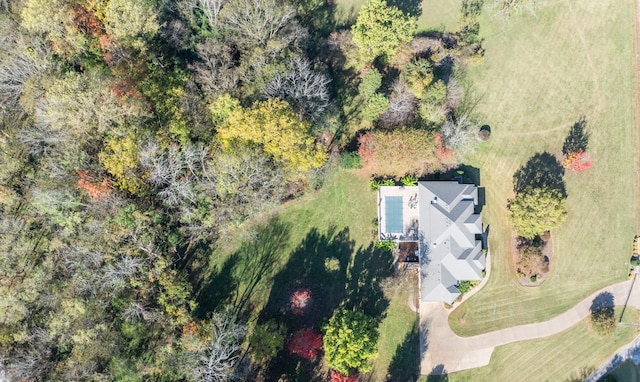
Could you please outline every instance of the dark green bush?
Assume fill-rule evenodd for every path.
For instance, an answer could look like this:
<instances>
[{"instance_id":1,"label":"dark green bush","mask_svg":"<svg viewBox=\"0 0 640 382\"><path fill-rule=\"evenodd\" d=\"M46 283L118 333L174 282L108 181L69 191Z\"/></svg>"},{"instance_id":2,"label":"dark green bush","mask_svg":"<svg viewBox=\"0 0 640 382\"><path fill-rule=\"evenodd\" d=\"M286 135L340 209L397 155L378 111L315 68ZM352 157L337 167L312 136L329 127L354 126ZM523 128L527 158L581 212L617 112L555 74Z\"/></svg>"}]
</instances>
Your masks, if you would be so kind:
<instances>
[{"instance_id":1,"label":"dark green bush","mask_svg":"<svg viewBox=\"0 0 640 382\"><path fill-rule=\"evenodd\" d=\"M346 152L342 153L339 159L340 166L346 169L358 169L362 168L360 157L357 152Z\"/></svg>"},{"instance_id":2,"label":"dark green bush","mask_svg":"<svg viewBox=\"0 0 640 382\"><path fill-rule=\"evenodd\" d=\"M480 281L473 281L463 280L458 282L458 289L462 295L466 293L474 287L478 285Z\"/></svg>"}]
</instances>

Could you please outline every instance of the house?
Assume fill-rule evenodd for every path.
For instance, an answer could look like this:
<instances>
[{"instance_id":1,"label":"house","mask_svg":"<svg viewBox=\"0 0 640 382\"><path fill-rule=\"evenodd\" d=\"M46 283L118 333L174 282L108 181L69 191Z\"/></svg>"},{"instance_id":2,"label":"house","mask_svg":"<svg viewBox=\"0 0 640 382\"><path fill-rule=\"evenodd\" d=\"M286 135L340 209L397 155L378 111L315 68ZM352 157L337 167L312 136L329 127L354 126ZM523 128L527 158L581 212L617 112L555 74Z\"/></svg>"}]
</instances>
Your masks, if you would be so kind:
<instances>
[{"instance_id":1,"label":"house","mask_svg":"<svg viewBox=\"0 0 640 382\"><path fill-rule=\"evenodd\" d=\"M461 293L457 287L460 280L482 280L486 258L482 240L483 226L478 206L478 190L475 185L454 181L420 181L417 186L401 187L381 186L378 193L378 227L380 240L393 240L400 243L407 242L417 242L417 257L420 271L419 284L421 301L453 303Z\"/></svg>"}]
</instances>

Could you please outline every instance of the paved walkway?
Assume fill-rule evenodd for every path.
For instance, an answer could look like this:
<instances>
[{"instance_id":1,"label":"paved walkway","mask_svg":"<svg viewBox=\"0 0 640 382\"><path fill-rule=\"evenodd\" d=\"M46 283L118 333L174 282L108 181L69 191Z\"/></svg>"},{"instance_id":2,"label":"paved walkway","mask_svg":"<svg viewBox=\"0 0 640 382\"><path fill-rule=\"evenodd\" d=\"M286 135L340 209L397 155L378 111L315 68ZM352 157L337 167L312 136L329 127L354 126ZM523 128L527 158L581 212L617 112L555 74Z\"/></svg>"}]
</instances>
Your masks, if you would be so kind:
<instances>
[{"instance_id":1,"label":"paved walkway","mask_svg":"<svg viewBox=\"0 0 640 382\"><path fill-rule=\"evenodd\" d=\"M422 356L421 365L421 375L449 373L484 366L488 364L495 347L518 341L547 337L561 332L571 327L579 322L589 314L591 305L595 297L602 292L608 292L612 294L616 305L623 305L629 296L628 305L640 309L640 288L633 287L635 279L612 285L595 292L569 310L548 321L533 324L521 325L471 337L460 337L451 330L448 323L448 316L450 312L445 309L442 303L430 303L420 302L420 325L421 329L420 346Z\"/></svg>"}]
</instances>

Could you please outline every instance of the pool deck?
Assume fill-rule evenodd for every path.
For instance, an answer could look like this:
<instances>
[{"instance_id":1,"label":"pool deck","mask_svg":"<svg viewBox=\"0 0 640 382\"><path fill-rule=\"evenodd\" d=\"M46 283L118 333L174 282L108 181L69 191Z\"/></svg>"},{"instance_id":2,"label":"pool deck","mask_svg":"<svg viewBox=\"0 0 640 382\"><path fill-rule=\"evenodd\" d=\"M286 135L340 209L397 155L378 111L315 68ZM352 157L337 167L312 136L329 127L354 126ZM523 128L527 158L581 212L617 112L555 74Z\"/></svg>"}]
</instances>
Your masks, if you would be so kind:
<instances>
[{"instance_id":1,"label":"pool deck","mask_svg":"<svg viewBox=\"0 0 640 382\"><path fill-rule=\"evenodd\" d=\"M395 186L380 186L378 194L378 212L379 220L378 231L380 240L385 240L414 241L418 240L418 221L419 217L418 200L418 186L412 186L401 187ZM402 197L403 232L388 232L386 225L386 206L385 199L389 196L398 196Z\"/></svg>"}]
</instances>

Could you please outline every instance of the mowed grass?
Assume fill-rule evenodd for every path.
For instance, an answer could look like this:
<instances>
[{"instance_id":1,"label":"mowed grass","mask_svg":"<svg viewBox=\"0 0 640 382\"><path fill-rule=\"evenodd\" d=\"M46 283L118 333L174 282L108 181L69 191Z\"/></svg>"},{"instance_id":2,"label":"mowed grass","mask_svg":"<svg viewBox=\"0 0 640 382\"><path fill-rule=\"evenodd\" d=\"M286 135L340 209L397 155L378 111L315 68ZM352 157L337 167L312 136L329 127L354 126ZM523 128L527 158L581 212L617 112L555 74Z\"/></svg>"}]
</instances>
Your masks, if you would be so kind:
<instances>
[{"instance_id":1,"label":"mowed grass","mask_svg":"<svg viewBox=\"0 0 640 382\"><path fill-rule=\"evenodd\" d=\"M637 327L629 326L619 326L613 335L605 337L600 337L591 330L586 318L583 322L562 333L548 338L515 343L499 347L494 351L490 364L485 367L449 374L448 382L477 381L581 381L604 362L619 348L630 342L638 333ZM638 320L638 311L628 309L625 313L625 321L629 319ZM616 317L619 317L620 310L616 308Z\"/></svg>"},{"instance_id":2,"label":"mowed grass","mask_svg":"<svg viewBox=\"0 0 640 382\"><path fill-rule=\"evenodd\" d=\"M394 5L405 12L418 16L417 21L418 33L429 31L454 32L458 27L461 0L387 0L388 5ZM367 0L336 0L336 17L342 24L349 25L355 22L359 10L362 5L366 4ZM409 10L417 8L418 3L421 11L418 15Z\"/></svg>"},{"instance_id":3,"label":"mowed grass","mask_svg":"<svg viewBox=\"0 0 640 382\"><path fill-rule=\"evenodd\" d=\"M341 287L348 278L359 272L364 274L373 273L375 269L358 271L357 262L368 264L366 257L371 251L377 229L375 223L377 216L376 194L370 190L368 179L353 172L335 169L328 175L322 189L307 194L247 223L223 240L212 255L212 263L207 281L200 292L199 300L211 303L210 310L224 303L240 304L252 311L250 322L259 317L262 312L285 309L291 287L300 279L312 280L316 284L302 286L311 287L314 300L314 311L335 305L346 292ZM398 349L404 354L413 350L416 362L412 365L417 373L418 342L415 336L414 346L403 343L415 327L418 316L407 307L409 288L396 286L384 289L384 296L388 303L379 325L378 355L372 375L374 380L384 380L390 365L398 360L396 356ZM275 251L266 265L253 257L264 257L264 252ZM372 285L361 286L364 291ZM326 271L326 267L333 267L333 271ZM316 293L319 289L329 293Z\"/></svg>"},{"instance_id":4,"label":"mowed grass","mask_svg":"<svg viewBox=\"0 0 640 382\"><path fill-rule=\"evenodd\" d=\"M422 13L418 19L418 32L429 31L455 32L459 28L460 10L462 0L422 0Z\"/></svg>"},{"instance_id":5,"label":"mowed grass","mask_svg":"<svg viewBox=\"0 0 640 382\"><path fill-rule=\"evenodd\" d=\"M480 170L482 186L486 187L487 203L483 211L483 222L488 227L492 268L489 282L482 291L455 310L450 317L450 324L457 333L467 336L521 324L546 320L566 310L597 289L626 279L637 217L637 158L635 122L635 82L633 62L633 1L606 0L596 1L569 0L561 2L550 2L534 16L517 16L506 25L496 20L484 20L480 29L484 32L485 62L469 71L469 78L481 100L477 109L492 131L491 137L468 162ZM512 229L508 217L507 202L513 195L512 174L536 153L546 151L560 157L563 142L571 126L581 115L585 116L590 137L588 150L595 165L585 173L566 173L568 220L553 232L553 254L549 279L537 288L521 287L516 279L510 252Z\"/></svg>"},{"instance_id":6,"label":"mowed grass","mask_svg":"<svg viewBox=\"0 0 640 382\"><path fill-rule=\"evenodd\" d=\"M399 285L389 289L385 293L391 302L385 316L379 328L381 334L378 344L378 356L374 363L374 368L369 374L372 381L384 381L388 379L392 381L408 380L416 380L419 375L419 364L418 315L408 307L407 301L412 291L417 291L417 279L413 278Z\"/></svg>"}]
</instances>

